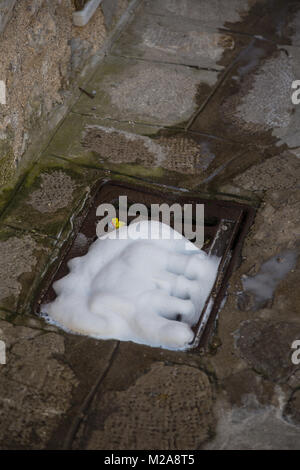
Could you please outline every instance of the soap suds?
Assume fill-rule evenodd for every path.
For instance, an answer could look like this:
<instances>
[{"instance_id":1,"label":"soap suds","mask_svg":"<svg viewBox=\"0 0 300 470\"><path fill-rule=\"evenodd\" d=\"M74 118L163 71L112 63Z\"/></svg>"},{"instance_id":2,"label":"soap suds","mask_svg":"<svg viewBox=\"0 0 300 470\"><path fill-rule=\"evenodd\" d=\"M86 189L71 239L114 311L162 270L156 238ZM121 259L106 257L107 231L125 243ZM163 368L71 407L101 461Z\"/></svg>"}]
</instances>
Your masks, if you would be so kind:
<instances>
[{"instance_id":1,"label":"soap suds","mask_svg":"<svg viewBox=\"0 0 300 470\"><path fill-rule=\"evenodd\" d=\"M68 264L71 273L53 284L57 297L53 302L42 307L42 312L68 331L75 332L103 339L117 339L173 349L185 349L193 339L194 334L191 328L197 321L207 298L212 288L217 274L219 259L209 256L168 226L156 221L143 221L130 224L105 235L94 242L85 256L72 259Z\"/></svg>"}]
</instances>

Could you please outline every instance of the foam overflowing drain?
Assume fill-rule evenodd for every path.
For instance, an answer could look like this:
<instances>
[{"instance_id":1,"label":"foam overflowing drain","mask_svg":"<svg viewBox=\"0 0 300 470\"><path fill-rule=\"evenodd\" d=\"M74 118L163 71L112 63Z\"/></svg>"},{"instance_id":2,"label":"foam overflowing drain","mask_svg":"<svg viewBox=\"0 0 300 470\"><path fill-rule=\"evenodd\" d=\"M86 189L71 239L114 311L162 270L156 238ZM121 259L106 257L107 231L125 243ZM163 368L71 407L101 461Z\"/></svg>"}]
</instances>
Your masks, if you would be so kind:
<instances>
[{"instance_id":1,"label":"foam overflowing drain","mask_svg":"<svg viewBox=\"0 0 300 470\"><path fill-rule=\"evenodd\" d=\"M205 199L189 194L177 194L120 182L100 180L93 190L92 196L73 222L73 233L62 244L60 256L52 261L34 300L33 310L67 330L100 338L116 338L174 349L199 349L208 352L211 339L215 333L219 310L223 304L229 279L235 264L239 259L243 240L254 218L255 210L247 205L230 201ZM201 203L204 207L204 240L191 237L191 233L177 228L175 213L170 214L170 220L167 224L155 225L151 216L151 208L156 205L162 207L167 203L168 207L180 206L183 215L186 204L192 207L192 218L193 232L197 225L196 206ZM104 230L98 228L107 217L98 213L98 207L114 206L116 215L110 215L110 222L123 221L124 212L120 204L120 196L128 198L129 205L145 206L146 210L137 236L136 218L129 216L125 226L114 232L125 236L116 240ZM179 263L176 267L173 261L178 259ZM128 230L133 232L130 240ZM157 231L163 236L157 237Z\"/></svg>"},{"instance_id":2,"label":"foam overflowing drain","mask_svg":"<svg viewBox=\"0 0 300 470\"><path fill-rule=\"evenodd\" d=\"M71 259L68 263L69 274L54 283L53 287L57 296L54 301L43 306L41 310L62 327L68 330L98 338L128 340L152 346L174 349L186 349L195 336L191 328L199 319L200 314L212 289L218 272L219 258L207 254L170 227L157 221L143 221L119 228L117 238L115 230L96 240L90 247L88 253L84 256Z\"/></svg>"}]
</instances>

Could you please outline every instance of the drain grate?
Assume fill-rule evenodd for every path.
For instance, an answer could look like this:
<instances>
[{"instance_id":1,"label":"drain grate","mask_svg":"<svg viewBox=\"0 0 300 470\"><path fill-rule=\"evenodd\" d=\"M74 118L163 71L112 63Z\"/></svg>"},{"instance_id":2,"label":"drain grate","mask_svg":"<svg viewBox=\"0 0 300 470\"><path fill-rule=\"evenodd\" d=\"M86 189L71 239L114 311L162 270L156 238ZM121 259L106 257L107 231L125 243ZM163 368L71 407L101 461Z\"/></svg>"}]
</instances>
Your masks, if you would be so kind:
<instances>
[{"instance_id":1,"label":"drain grate","mask_svg":"<svg viewBox=\"0 0 300 470\"><path fill-rule=\"evenodd\" d=\"M96 237L96 227L101 218L96 216L97 207L101 204L113 204L116 208L117 216L119 196L127 196L128 206L134 203L142 203L150 209L151 204L173 203L179 203L182 207L186 204L191 204L194 209L197 204L204 204L204 244L202 249L208 253L221 258L217 277L213 288L200 315L198 322L193 328L195 335L190 348L204 347L208 346L218 312L225 295L228 282L234 266L240 254L243 240L253 222L255 211L252 207L243 204L220 200L212 200L175 194L168 194L157 191L144 190L137 186L124 184L110 181L100 183L91 202L84 212L85 216L76 221L74 237L64 248L60 261L45 277L35 305L35 311L39 313L41 304L53 301L56 296L52 286L55 281L65 276L69 271L67 265L68 261L72 258L85 255Z\"/></svg>"}]
</instances>

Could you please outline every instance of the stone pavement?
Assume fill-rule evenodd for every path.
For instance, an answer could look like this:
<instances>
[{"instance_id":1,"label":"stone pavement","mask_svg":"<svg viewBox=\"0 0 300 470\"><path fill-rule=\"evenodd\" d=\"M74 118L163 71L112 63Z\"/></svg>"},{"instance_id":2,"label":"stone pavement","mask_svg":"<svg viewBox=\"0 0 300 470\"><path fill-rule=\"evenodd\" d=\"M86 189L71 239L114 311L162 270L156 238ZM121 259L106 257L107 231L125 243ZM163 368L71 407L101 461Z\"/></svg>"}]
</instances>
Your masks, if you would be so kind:
<instances>
[{"instance_id":1,"label":"stone pavement","mask_svg":"<svg viewBox=\"0 0 300 470\"><path fill-rule=\"evenodd\" d=\"M300 337L299 261L300 193L299 187L300 153L300 106L291 103L292 82L300 78L300 6L296 1L246 0L146 0L138 2L131 20L96 70L81 96L75 104L38 161L27 173L13 193L5 194L0 201L0 339L6 343L7 364L0 367L0 448L5 449L295 449L300 448L300 367L291 362L291 344ZM241 259L232 276L209 351L174 352L125 342L96 340L67 333L46 323L35 314L33 304L45 273L54 266L62 249L68 241L96 182L102 179L131 182L142 187L161 187L170 192L177 188L215 198L246 202L257 208L256 218L244 244Z\"/></svg>"}]
</instances>

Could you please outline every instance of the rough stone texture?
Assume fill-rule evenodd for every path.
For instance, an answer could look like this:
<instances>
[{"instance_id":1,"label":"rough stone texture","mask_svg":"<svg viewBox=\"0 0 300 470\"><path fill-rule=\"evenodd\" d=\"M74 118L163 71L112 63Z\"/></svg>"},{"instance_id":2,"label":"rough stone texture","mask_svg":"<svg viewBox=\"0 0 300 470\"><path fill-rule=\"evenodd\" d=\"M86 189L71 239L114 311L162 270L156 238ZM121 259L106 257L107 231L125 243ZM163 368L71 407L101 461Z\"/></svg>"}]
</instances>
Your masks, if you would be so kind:
<instances>
[{"instance_id":1,"label":"rough stone texture","mask_svg":"<svg viewBox=\"0 0 300 470\"><path fill-rule=\"evenodd\" d=\"M114 17L115 16L118 4L118 0L106 0L102 1L101 6L103 13L105 21L106 27L110 27L113 21Z\"/></svg>"},{"instance_id":2,"label":"rough stone texture","mask_svg":"<svg viewBox=\"0 0 300 470\"><path fill-rule=\"evenodd\" d=\"M15 232L11 229L2 229L0 232L0 254L1 258L0 275L0 306L11 311L23 311L27 306L28 302L32 300L31 296L38 281L40 273L44 270L46 266L53 247L53 242L41 237L27 233Z\"/></svg>"},{"instance_id":3,"label":"rough stone texture","mask_svg":"<svg viewBox=\"0 0 300 470\"><path fill-rule=\"evenodd\" d=\"M182 18L180 22L175 18L171 16L166 17L162 16L146 15L137 17L127 30L123 33L118 41L112 49L112 54L122 55L128 57L139 57L149 60L155 60L190 65L218 70L222 70L238 52L242 45L245 45L245 40L239 36L208 30L196 21L189 19ZM219 64L223 54L226 55L226 60ZM250 40L246 38L246 43Z\"/></svg>"},{"instance_id":4,"label":"rough stone texture","mask_svg":"<svg viewBox=\"0 0 300 470\"><path fill-rule=\"evenodd\" d=\"M255 398L251 397L254 403L248 403L248 406L240 407L234 407L230 410L226 409L226 404L220 404L219 421L217 434L217 438L204 448L207 450L298 450L300 443L300 432L299 427L293 425L283 420L280 411L276 406L262 406L256 403Z\"/></svg>"},{"instance_id":5,"label":"rough stone texture","mask_svg":"<svg viewBox=\"0 0 300 470\"><path fill-rule=\"evenodd\" d=\"M271 380L279 383L287 380L294 370L295 366L291 360L291 355L293 351L291 347L294 340L300 337L300 324L284 322L278 322L274 323L257 320L250 321L243 323L240 329L235 333L236 339L236 345L239 349L242 356L255 370Z\"/></svg>"},{"instance_id":6,"label":"rough stone texture","mask_svg":"<svg viewBox=\"0 0 300 470\"><path fill-rule=\"evenodd\" d=\"M113 105L129 113L136 113L138 115L154 116L155 120L171 124L182 121L191 114L195 109L195 98L198 84L195 74L191 71L187 69L175 68L171 76L172 71L154 64L148 67L137 65L133 67L129 76L125 77L121 83L111 87L107 81L105 85L109 88L110 97ZM215 80L213 73L205 72L198 78L208 84L214 84ZM169 87L170 77L172 81L172 87Z\"/></svg>"},{"instance_id":7,"label":"rough stone texture","mask_svg":"<svg viewBox=\"0 0 300 470\"><path fill-rule=\"evenodd\" d=\"M40 140L43 129L48 126L54 111L64 105L69 96L70 90L76 81L78 74L83 68L88 58L101 48L106 35L102 12L100 8L86 27L82 29L72 26L72 18L73 6L71 0L45 2L41 0L33 0L29 2L20 1L16 2L12 18L1 37L0 52L0 80L5 80L7 92L7 105L0 105L0 160L1 176L0 181L1 185L7 182L16 170L16 162L20 161L28 148L38 134ZM2 166L7 164L8 159L10 172L3 173ZM0 32L1 30L1 13L0 15ZM6 149L2 149L5 143Z\"/></svg>"},{"instance_id":8,"label":"rough stone texture","mask_svg":"<svg viewBox=\"0 0 300 470\"><path fill-rule=\"evenodd\" d=\"M77 381L70 367L62 362L60 358L65 352L63 336L53 333L44 333L38 330L24 327L15 327L5 321L0 321L0 339L6 343L6 350L7 364L0 367L1 384L0 389L0 447L7 449L41 449L45 446L62 415L67 411L70 405L71 391L77 385Z\"/></svg>"},{"instance_id":9,"label":"rough stone texture","mask_svg":"<svg viewBox=\"0 0 300 470\"><path fill-rule=\"evenodd\" d=\"M1 285L14 293L1 301L0 318L10 322L1 327L7 337L9 365L1 367L0 396L4 412L1 447L63 448L154 449L300 449L299 409L300 368L291 361L293 341L300 340L300 291L297 287L300 281L299 236L300 195L297 177L299 166L296 157L300 155L299 126L300 106L290 106L291 79L299 77L299 47L295 25L298 21L296 1L248 1L168 0L164 3L153 0L138 9L138 15L154 16L153 21L180 26L195 19L203 30L245 40L250 45L231 61L231 49L223 53L218 65L228 63L232 66L224 77L191 67L109 57L99 67L85 89L95 98L83 94L66 120L43 155L43 174L59 176L55 192L51 186L54 178L34 178L42 172L36 167L7 208L0 222L14 226L16 213L27 224L28 233L5 228L5 236L0 236L5 262L0 276ZM161 350L127 342L99 341L65 333L33 316L27 307L53 246L47 238L33 235L34 227L58 237L57 227L68 220L75 207L48 212L48 201L60 205L72 195L78 204L77 194L86 195L85 188L97 178L90 167L102 169L101 175L119 182L131 182L150 189L159 181L161 191L173 191L178 198L179 188L196 187L203 196L247 201L257 208L256 216L232 275L207 349L187 352ZM258 302L255 293L246 290L246 276L258 279L269 259L273 257L278 265L286 252L292 253L295 260L277 281L274 290ZM158 38L145 29L139 38L141 48L144 34L154 49L187 44L176 35L165 35L157 27ZM73 179L73 187L60 185L61 172ZM77 248L87 243L82 233L77 238ZM33 107L39 114L40 98L36 93ZM72 58L74 69L81 61L80 52ZM189 118L203 105L195 122ZM57 250L66 235L64 231L55 246ZM53 232L57 214L64 215ZM54 158L57 164L50 163L49 154L64 158ZM43 212L32 208L32 193L36 204ZM273 39L252 38L253 34ZM90 48L84 42L82 54ZM146 25L148 18L136 21ZM47 372L52 379L48 389ZM215 57L221 52L216 44ZM39 34L30 36L34 43ZM69 47L77 48L76 39Z\"/></svg>"},{"instance_id":10,"label":"rough stone texture","mask_svg":"<svg viewBox=\"0 0 300 470\"><path fill-rule=\"evenodd\" d=\"M229 3L225 3L220 0L213 0L209 2L201 0L165 0L162 5L159 0L146 0L145 5L146 10L151 13L181 16L197 20L206 23L220 26L227 22L238 22L241 18L249 9L250 2L247 0L234 0Z\"/></svg>"},{"instance_id":11,"label":"rough stone texture","mask_svg":"<svg viewBox=\"0 0 300 470\"><path fill-rule=\"evenodd\" d=\"M298 176L300 172L300 161L290 156L286 153L282 153L264 161L260 164L253 167L236 177L234 181L238 185L246 189L250 189L254 191L271 190L280 191L285 189L296 188L299 179Z\"/></svg>"},{"instance_id":12,"label":"rough stone texture","mask_svg":"<svg viewBox=\"0 0 300 470\"><path fill-rule=\"evenodd\" d=\"M149 168L154 167L160 167L165 169L183 174L199 175L204 176L205 172L216 158L218 165L227 161L227 152L232 159L233 153L241 150L241 148L235 148L227 143L210 140L209 138L198 139L194 136L190 134L177 133L172 135L159 136L152 138L138 135L124 131L95 125L96 126L87 126L82 141L82 145L92 151L99 155L99 157L111 163L127 163L134 162ZM220 157L221 151L224 154Z\"/></svg>"},{"instance_id":13,"label":"rough stone texture","mask_svg":"<svg viewBox=\"0 0 300 470\"><path fill-rule=\"evenodd\" d=\"M296 46L300 46L300 32L299 28L300 22L300 11L298 11L294 16L294 17L291 23L291 27L292 27L294 31L292 37L292 44Z\"/></svg>"},{"instance_id":14,"label":"rough stone texture","mask_svg":"<svg viewBox=\"0 0 300 470\"><path fill-rule=\"evenodd\" d=\"M2 270L0 279L1 279L0 299L2 300L12 295L17 296L20 294L22 286L18 281L19 276L25 272L30 272L37 262L33 255L36 244L30 235L26 235L22 238L13 237L5 241L1 241L0 250L1 261L5 267L10 266L10 271ZM18 253L18 264L12 266L12 257L14 257L14 253Z\"/></svg>"},{"instance_id":15,"label":"rough stone texture","mask_svg":"<svg viewBox=\"0 0 300 470\"><path fill-rule=\"evenodd\" d=\"M280 51L276 56L266 60L259 70L254 76L251 86L242 98L235 96L232 101L228 100L226 104L226 110L228 114L236 102L239 102L233 115L232 118L250 130L256 131L260 128L267 130L276 127L282 128L288 126L293 106L291 99L291 84L295 78L291 62L285 51ZM245 90L249 84L248 80L245 84ZM276 100L273 100L274 92L276 93Z\"/></svg>"},{"instance_id":16,"label":"rough stone texture","mask_svg":"<svg viewBox=\"0 0 300 470\"><path fill-rule=\"evenodd\" d=\"M3 222L8 225L22 229L35 230L48 236L59 237L64 227L69 223L70 219L76 212L82 208L84 202L89 196L96 181L101 179L104 175L99 171L91 169L83 170L64 161L44 154L41 163L36 165L28 175L23 184L20 188L14 202L3 215Z\"/></svg>"},{"instance_id":17,"label":"rough stone texture","mask_svg":"<svg viewBox=\"0 0 300 470\"><path fill-rule=\"evenodd\" d=\"M283 411L283 414L286 419L293 424L300 425L300 390L298 389L293 392L290 398Z\"/></svg>"},{"instance_id":18,"label":"rough stone texture","mask_svg":"<svg viewBox=\"0 0 300 470\"><path fill-rule=\"evenodd\" d=\"M215 134L229 138L233 136L235 141L246 142L255 142L259 140L261 144L271 144L279 140L274 137L280 137L283 142L287 142L290 147L300 146L296 134L296 130L299 120L299 110L291 101L292 92L291 85L293 80L296 80L299 73L300 56L298 48L280 48L257 38L240 56L228 77L223 83L206 108L204 114L201 112L191 129L217 133Z\"/></svg>"},{"instance_id":19,"label":"rough stone texture","mask_svg":"<svg viewBox=\"0 0 300 470\"><path fill-rule=\"evenodd\" d=\"M6 25L9 20L12 13L13 8L16 2L16 0L0 0L0 35L4 30L6 26Z\"/></svg>"},{"instance_id":20,"label":"rough stone texture","mask_svg":"<svg viewBox=\"0 0 300 470\"><path fill-rule=\"evenodd\" d=\"M167 366L162 363L157 363L133 385L124 391L105 394L93 414L91 430L86 448L91 449L95 448L112 450L125 449L159 449L163 450L174 449L194 449L199 447L210 435L214 420L212 413L212 390L207 376L202 372L194 368L183 365L177 366Z\"/></svg>"},{"instance_id":21,"label":"rough stone texture","mask_svg":"<svg viewBox=\"0 0 300 470\"><path fill-rule=\"evenodd\" d=\"M84 94L72 109L76 112L86 114L95 114L102 118L120 119L155 124L171 125L180 124L189 119L198 105L205 100L217 80L217 73L213 71L199 70L176 65L151 63L112 57L106 61L89 83L89 90L96 92L93 100Z\"/></svg>"},{"instance_id":22,"label":"rough stone texture","mask_svg":"<svg viewBox=\"0 0 300 470\"><path fill-rule=\"evenodd\" d=\"M32 207L40 212L44 212L49 213L54 212L69 205L73 200L73 192L75 188L75 184L69 176L60 171L55 171L51 174L43 174L41 177L42 180L40 189L37 190L32 193L29 199L29 203Z\"/></svg>"},{"instance_id":23,"label":"rough stone texture","mask_svg":"<svg viewBox=\"0 0 300 470\"><path fill-rule=\"evenodd\" d=\"M250 148L210 136L175 130L163 130L158 127L111 120L105 120L71 113L54 137L49 147L49 152L67 159L73 162L114 171L124 175L144 177L151 181L159 182L191 189L199 185L200 183L210 185L224 176L226 171L226 179L236 174L262 158L256 148Z\"/></svg>"}]
</instances>

